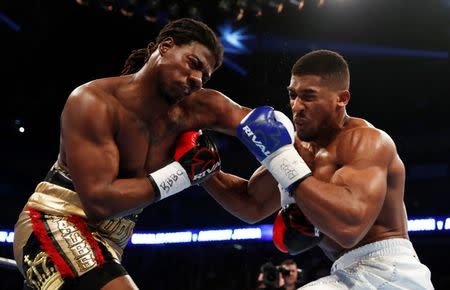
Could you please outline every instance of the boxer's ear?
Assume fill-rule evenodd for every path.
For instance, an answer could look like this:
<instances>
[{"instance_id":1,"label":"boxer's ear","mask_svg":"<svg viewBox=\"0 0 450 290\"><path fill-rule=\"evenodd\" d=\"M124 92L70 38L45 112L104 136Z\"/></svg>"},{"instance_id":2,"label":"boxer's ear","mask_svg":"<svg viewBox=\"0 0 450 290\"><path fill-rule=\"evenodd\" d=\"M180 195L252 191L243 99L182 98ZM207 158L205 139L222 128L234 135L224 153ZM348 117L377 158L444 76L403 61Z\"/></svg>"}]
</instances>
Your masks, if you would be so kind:
<instances>
[{"instance_id":1,"label":"boxer's ear","mask_svg":"<svg viewBox=\"0 0 450 290\"><path fill-rule=\"evenodd\" d=\"M161 55L163 55L169 50L173 47L175 46L175 45L174 41L172 37L167 37L167 38L160 42L159 46L158 44L158 49Z\"/></svg>"},{"instance_id":2,"label":"boxer's ear","mask_svg":"<svg viewBox=\"0 0 450 290\"><path fill-rule=\"evenodd\" d=\"M350 92L347 90L343 90L338 93L337 106L342 107L346 106L348 103L350 99Z\"/></svg>"}]
</instances>

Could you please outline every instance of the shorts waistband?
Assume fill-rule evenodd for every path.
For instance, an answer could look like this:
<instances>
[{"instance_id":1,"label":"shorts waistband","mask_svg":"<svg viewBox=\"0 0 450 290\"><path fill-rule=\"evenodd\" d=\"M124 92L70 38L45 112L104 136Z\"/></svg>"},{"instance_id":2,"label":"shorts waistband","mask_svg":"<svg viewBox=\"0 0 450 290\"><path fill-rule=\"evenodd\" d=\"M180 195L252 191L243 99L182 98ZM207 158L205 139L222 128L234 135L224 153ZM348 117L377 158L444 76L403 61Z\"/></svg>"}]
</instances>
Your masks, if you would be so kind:
<instances>
[{"instance_id":1,"label":"shorts waistband","mask_svg":"<svg viewBox=\"0 0 450 290\"><path fill-rule=\"evenodd\" d=\"M336 270L345 268L358 261L365 258L376 256L384 256L388 255L401 254L415 256L416 254L412 244L409 240L401 238L394 238L375 242L368 244L352 250L346 253L333 263L331 270L332 272Z\"/></svg>"},{"instance_id":2,"label":"shorts waistband","mask_svg":"<svg viewBox=\"0 0 450 290\"><path fill-rule=\"evenodd\" d=\"M70 190L75 192L75 189L72 180L68 176L63 173L61 169L60 170L58 166L55 165L58 163L54 163L56 164L50 169L45 178L44 181L52 183Z\"/></svg>"}]
</instances>

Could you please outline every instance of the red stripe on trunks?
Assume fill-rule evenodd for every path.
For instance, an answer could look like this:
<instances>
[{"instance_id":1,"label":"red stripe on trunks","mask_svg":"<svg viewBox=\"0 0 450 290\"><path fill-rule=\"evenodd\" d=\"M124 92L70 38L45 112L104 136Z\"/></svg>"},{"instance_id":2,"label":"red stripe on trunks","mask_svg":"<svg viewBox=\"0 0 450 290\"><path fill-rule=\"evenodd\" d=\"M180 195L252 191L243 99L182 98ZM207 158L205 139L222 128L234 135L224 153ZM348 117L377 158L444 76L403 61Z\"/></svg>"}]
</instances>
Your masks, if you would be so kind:
<instances>
[{"instance_id":1,"label":"red stripe on trunks","mask_svg":"<svg viewBox=\"0 0 450 290\"><path fill-rule=\"evenodd\" d=\"M83 236L87 239L88 243L93 250L97 263L98 267L104 264L105 263L105 259L100 248L99 247L96 240L94 238L91 231L88 229L86 221L82 218L78 216L72 215L68 217L68 221L75 225L75 227L79 229Z\"/></svg>"},{"instance_id":2,"label":"red stripe on trunks","mask_svg":"<svg viewBox=\"0 0 450 290\"><path fill-rule=\"evenodd\" d=\"M41 249L45 251L53 262L56 268L62 277L70 277L74 278L75 274L58 251L55 246L52 242L50 238L43 222L41 218L41 213L35 209L29 208L29 215L31 220L33 231L41 244Z\"/></svg>"}]
</instances>

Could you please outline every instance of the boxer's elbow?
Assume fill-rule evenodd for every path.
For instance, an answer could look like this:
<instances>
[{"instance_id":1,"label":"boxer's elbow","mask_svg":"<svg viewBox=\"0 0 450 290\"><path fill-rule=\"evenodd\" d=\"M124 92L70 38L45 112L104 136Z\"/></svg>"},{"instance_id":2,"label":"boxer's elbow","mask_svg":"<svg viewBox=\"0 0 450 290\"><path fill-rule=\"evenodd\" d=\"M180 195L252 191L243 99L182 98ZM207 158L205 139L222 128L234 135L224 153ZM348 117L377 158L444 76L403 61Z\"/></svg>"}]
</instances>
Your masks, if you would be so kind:
<instances>
[{"instance_id":1,"label":"boxer's elbow","mask_svg":"<svg viewBox=\"0 0 450 290\"><path fill-rule=\"evenodd\" d=\"M108 219L113 216L113 215L109 209L104 206L92 203L87 204L89 205L83 206L87 219L91 222L95 223Z\"/></svg>"},{"instance_id":2,"label":"boxer's elbow","mask_svg":"<svg viewBox=\"0 0 450 290\"><path fill-rule=\"evenodd\" d=\"M335 234L335 241L342 247L346 249L349 249L354 247L359 243L360 239L360 235L355 231L351 229L347 228L347 229L342 230L338 233Z\"/></svg>"},{"instance_id":3,"label":"boxer's elbow","mask_svg":"<svg viewBox=\"0 0 450 290\"><path fill-rule=\"evenodd\" d=\"M260 217L255 215L246 215L244 216L238 216L241 220L248 224L254 224L262 220L263 218Z\"/></svg>"},{"instance_id":4,"label":"boxer's elbow","mask_svg":"<svg viewBox=\"0 0 450 290\"><path fill-rule=\"evenodd\" d=\"M244 209L242 210L240 214L236 215L239 218L243 221L249 224L254 224L259 222L268 217L275 212L274 211L269 209L263 205L259 205L255 203L250 206L248 206Z\"/></svg>"},{"instance_id":5,"label":"boxer's elbow","mask_svg":"<svg viewBox=\"0 0 450 290\"><path fill-rule=\"evenodd\" d=\"M339 230L335 231L334 236L337 243L341 246L346 249L350 249L356 246L360 242L367 232L367 227L365 227L363 223L354 223L352 224L346 224L345 226L337 227Z\"/></svg>"},{"instance_id":6,"label":"boxer's elbow","mask_svg":"<svg viewBox=\"0 0 450 290\"><path fill-rule=\"evenodd\" d=\"M89 221L94 223L111 218L116 214L112 209L109 204L107 198L103 198L104 194L91 192L91 194L80 194L81 199L84 212L85 212L86 216Z\"/></svg>"}]
</instances>

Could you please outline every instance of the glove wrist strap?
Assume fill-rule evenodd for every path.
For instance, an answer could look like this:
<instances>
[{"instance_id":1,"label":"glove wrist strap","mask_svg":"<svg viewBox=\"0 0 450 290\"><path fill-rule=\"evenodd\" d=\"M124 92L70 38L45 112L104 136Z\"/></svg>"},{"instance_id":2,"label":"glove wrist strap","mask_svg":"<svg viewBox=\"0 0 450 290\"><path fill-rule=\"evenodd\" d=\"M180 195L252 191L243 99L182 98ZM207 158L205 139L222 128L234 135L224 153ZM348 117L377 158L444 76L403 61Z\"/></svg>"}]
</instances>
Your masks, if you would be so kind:
<instances>
[{"instance_id":1,"label":"glove wrist strap","mask_svg":"<svg viewBox=\"0 0 450 290\"><path fill-rule=\"evenodd\" d=\"M307 178L313 175L314 174L311 173L307 174L293 183L286 189L289 194L289 197L293 198L293 196L294 192L298 185L304 181Z\"/></svg>"},{"instance_id":2,"label":"glove wrist strap","mask_svg":"<svg viewBox=\"0 0 450 290\"><path fill-rule=\"evenodd\" d=\"M288 189L297 181L302 179L312 173L311 171L299 154L293 145L286 145L276 151L270 156L265 159L261 162L264 165L283 188Z\"/></svg>"},{"instance_id":3,"label":"glove wrist strap","mask_svg":"<svg viewBox=\"0 0 450 290\"><path fill-rule=\"evenodd\" d=\"M159 191L159 197L156 201L161 200L179 192L191 186L190 180L185 170L178 161L175 161L158 170L149 174L148 177L155 191Z\"/></svg>"}]
</instances>

